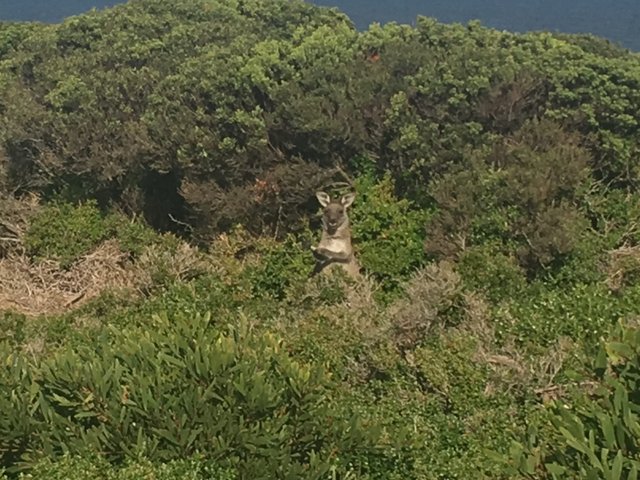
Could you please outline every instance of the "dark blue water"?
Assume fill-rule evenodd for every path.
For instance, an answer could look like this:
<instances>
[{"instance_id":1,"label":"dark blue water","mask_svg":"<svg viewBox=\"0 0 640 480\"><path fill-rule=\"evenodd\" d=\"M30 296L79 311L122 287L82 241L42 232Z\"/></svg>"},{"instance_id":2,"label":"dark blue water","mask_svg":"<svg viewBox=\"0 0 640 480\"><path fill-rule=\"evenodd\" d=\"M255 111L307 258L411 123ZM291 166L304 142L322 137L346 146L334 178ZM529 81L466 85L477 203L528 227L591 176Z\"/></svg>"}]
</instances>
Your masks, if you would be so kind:
<instances>
[{"instance_id":1,"label":"dark blue water","mask_svg":"<svg viewBox=\"0 0 640 480\"><path fill-rule=\"evenodd\" d=\"M318 4L337 7L349 15L359 28L366 28L370 23L396 21L402 23L413 23L418 14L434 17L443 22L466 22L472 19L479 19L484 24L495 28L521 32L535 30L546 30L573 33L590 33L604 37L640 52L640 0L313 0ZM67 16L80 13L93 7L102 8L123 2L121 0L0 0L0 20L35 20L47 22L57 22Z\"/></svg>"},{"instance_id":2,"label":"dark blue water","mask_svg":"<svg viewBox=\"0 0 640 480\"><path fill-rule=\"evenodd\" d=\"M101 8L112 6L119 3L124 3L124 0L0 0L0 20L40 21L45 22L57 22L68 16L79 14L94 7Z\"/></svg>"},{"instance_id":3,"label":"dark blue water","mask_svg":"<svg viewBox=\"0 0 640 480\"><path fill-rule=\"evenodd\" d=\"M483 24L494 28L520 32L536 30L558 31L568 33L590 33L607 38L628 48L640 51L640 0L316 0L314 3L331 6L337 6L351 17L360 29L374 22L398 21L404 23L414 23L418 14L434 17L444 23L459 22L465 23L470 20L479 19Z\"/></svg>"}]
</instances>

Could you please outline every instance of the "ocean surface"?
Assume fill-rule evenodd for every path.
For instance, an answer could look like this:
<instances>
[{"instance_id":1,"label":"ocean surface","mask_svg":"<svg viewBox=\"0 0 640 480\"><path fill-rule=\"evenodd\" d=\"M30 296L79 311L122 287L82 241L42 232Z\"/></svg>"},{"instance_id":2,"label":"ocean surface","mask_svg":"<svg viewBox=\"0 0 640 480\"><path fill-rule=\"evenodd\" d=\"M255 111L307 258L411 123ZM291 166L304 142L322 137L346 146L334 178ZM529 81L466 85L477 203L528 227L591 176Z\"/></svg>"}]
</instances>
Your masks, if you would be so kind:
<instances>
[{"instance_id":1,"label":"ocean surface","mask_svg":"<svg viewBox=\"0 0 640 480\"><path fill-rule=\"evenodd\" d=\"M447 23L454 22L466 22L472 19L478 19L486 26L518 32L542 30L576 33L590 33L607 38L628 48L640 51L640 0L313 0L317 4L336 7L348 14L358 28L363 29L373 22L385 23L391 21L413 24L417 15L426 15ZM118 0L0 0L0 20L33 20L47 22L57 22L68 16L80 13L93 7L102 8L123 2Z\"/></svg>"}]
</instances>

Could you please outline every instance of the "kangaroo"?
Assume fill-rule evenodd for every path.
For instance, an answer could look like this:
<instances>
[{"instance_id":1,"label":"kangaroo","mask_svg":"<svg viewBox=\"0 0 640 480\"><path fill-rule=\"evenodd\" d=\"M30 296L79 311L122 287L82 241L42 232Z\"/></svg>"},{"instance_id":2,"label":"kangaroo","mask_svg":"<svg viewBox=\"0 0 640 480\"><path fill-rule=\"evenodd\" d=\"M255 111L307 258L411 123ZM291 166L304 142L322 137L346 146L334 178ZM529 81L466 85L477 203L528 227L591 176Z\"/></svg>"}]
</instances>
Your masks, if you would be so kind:
<instances>
[{"instance_id":1,"label":"kangaroo","mask_svg":"<svg viewBox=\"0 0 640 480\"><path fill-rule=\"evenodd\" d=\"M323 228L321 240L317 247L312 245L311 249L317 261L313 273L316 274L322 271L328 271L334 265L338 265L344 269L348 275L354 278L358 277L360 268L354 256L351 240L351 230L347 210L355 200L355 193L346 194L339 199L332 200L326 192L317 192L316 196L320 204L324 208L322 219Z\"/></svg>"}]
</instances>

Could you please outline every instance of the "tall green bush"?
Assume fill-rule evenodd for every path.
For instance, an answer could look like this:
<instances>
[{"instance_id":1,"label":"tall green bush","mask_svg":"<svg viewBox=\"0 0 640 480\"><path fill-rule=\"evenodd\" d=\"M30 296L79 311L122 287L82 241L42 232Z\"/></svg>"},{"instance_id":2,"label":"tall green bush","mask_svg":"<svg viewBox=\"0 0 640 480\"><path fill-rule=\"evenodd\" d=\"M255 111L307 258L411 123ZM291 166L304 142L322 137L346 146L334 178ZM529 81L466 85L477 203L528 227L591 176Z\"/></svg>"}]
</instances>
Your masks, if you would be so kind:
<instances>
[{"instance_id":1,"label":"tall green bush","mask_svg":"<svg viewBox=\"0 0 640 480\"><path fill-rule=\"evenodd\" d=\"M208 238L238 221L256 231L299 227L300 216L310 212L313 189L324 183L337 162L355 174L365 173L348 160L362 155L372 158L377 173L389 171L403 196L425 206L434 180L468 169L473 153L514 141L536 119L554 122L554 129L573 135L569 149L577 145L588 151L589 174L614 188L637 189L639 170L634 162L640 140L637 133L640 72L638 56L609 49L590 39L540 33L519 35L484 28L475 21L467 25L445 25L421 16L415 28L391 24L358 33L344 15L299 1L225 2L218 0L186 0L177 8L174 2L146 0L69 19L59 25L5 26L1 29L0 104L1 175L8 191L36 190L46 195L72 186L81 199L95 198L120 203L162 229L184 228L199 237ZM568 216L566 205L558 205L541 220L549 229ZM525 143L534 151L543 152L549 138L535 134ZM544 241L530 238L536 250L548 249Z\"/></svg>"},{"instance_id":2,"label":"tall green bush","mask_svg":"<svg viewBox=\"0 0 640 480\"><path fill-rule=\"evenodd\" d=\"M430 212L417 206L412 202L396 196L394 182L390 174L377 181L372 175L365 175L357 179L356 186L357 197L351 214L352 232L354 247L365 271L381 281L386 288L393 289L409 276L415 269L424 264L425 256L423 246L424 226Z\"/></svg>"}]
</instances>

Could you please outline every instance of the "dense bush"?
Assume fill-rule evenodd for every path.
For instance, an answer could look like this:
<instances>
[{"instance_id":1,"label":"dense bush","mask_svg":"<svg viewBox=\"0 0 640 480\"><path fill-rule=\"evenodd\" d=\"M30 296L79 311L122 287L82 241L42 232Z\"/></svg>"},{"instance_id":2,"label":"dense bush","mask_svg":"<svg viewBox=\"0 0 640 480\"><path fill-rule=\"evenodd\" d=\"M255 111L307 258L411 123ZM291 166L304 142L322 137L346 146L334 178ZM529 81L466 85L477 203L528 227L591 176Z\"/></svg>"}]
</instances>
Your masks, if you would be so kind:
<instances>
[{"instance_id":1,"label":"dense bush","mask_svg":"<svg viewBox=\"0 0 640 480\"><path fill-rule=\"evenodd\" d=\"M259 264L246 268L246 275L254 294L258 296L266 295L281 300L285 298L287 293L291 288L303 282L312 273L313 259L310 250L304 250L301 244L290 237L283 242L275 244L261 246L261 256Z\"/></svg>"},{"instance_id":2,"label":"dense bush","mask_svg":"<svg viewBox=\"0 0 640 480\"><path fill-rule=\"evenodd\" d=\"M339 462L353 461L353 468L364 468L360 461L373 452L375 435L354 420L334 417L326 394L326 378L319 368L298 363L288 357L278 340L269 336L256 338L241 329L219 334L210 316L168 318L157 315L149 324L154 330L131 328L104 336L91 348L64 349L33 366L4 346L2 365L13 366L3 370L2 409L4 413L0 435L0 450L3 465L31 466L47 456L53 458L66 452L76 455L93 450L114 461L142 454L155 461L172 461L202 452L208 459L220 459L221 466L237 468L242 478L300 478L301 472L311 476L324 474L332 467L347 468Z\"/></svg>"},{"instance_id":3,"label":"dense bush","mask_svg":"<svg viewBox=\"0 0 640 480\"><path fill-rule=\"evenodd\" d=\"M24 242L27 254L35 258L47 258L59 261L63 267L67 267L83 255L88 253L101 242L109 238L117 238L122 250L136 256L141 254L144 248L159 240L158 235L142 222L117 213L106 215L101 212L94 200L77 205L64 201L57 201L49 204L36 214L25 234Z\"/></svg>"},{"instance_id":4,"label":"dense bush","mask_svg":"<svg viewBox=\"0 0 640 480\"><path fill-rule=\"evenodd\" d=\"M638 384L640 369L640 331L636 325L619 325L612 336L602 345L592 366L593 382L585 382L576 390L571 406L563 400L554 402L544 438L534 428L529 431L529 441L526 445L515 443L512 449L514 467L528 478L539 478L541 471L545 469L550 478L599 478L613 480L637 478L640 467L640 389Z\"/></svg>"},{"instance_id":5,"label":"dense bush","mask_svg":"<svg viewBox=\"0 0 640 480\"><path fill-rule=\"evenodd\" d=\"M484 158L473 163L471 168L447 174L434 184L433 194L439 209L429 226L429 233L425 246L429 252L442 255L454 255L470 246L501 242L505 254L515 253L521 266L531 273L561 262L574 248L587 226L585 215L580 210L581 196L589 184L587 165L590 155L578 145L577 137L565 134L555 123L545 121L528 123L512 135L499 141Z\"/></svg>"},{"instance_id":6,"label":"dense bush","mask_svg":"<svg viewBox=\"0 0 640 480\"><path fill-rule=\"evenodd\" d=\"M370 176L360 177L356 183L357 199L351 215L353 226L353 237L359 258L366 272L383 281L388 288L396 287L398 282L406 278L425 262L423 245L424 225L428 217L428 211L417 208L408 200L396 197L392 178L387 175L377 182Z\"/></svg>"},{"instance_id":7,"label":"dense bush","mask_svg":"<svg viewBox=\"0 0 640 480\"><path fill-rule=\"evenodd\" d=\"M87 253L99 243L107 238L108 232L102 215L94 200L76 207L69 203L53 203L45 207L33 220L26 234L25 243L28 254L34 257L47 258L59 260L63 266L68 266L82 255Z\"/></svg>"},{"instance_id":8,"label":"dense bush","mask_svg":"<svg viewBox=\"0 0 640 480\"><path fill-rule=\"evenodd\" d=\"M85 457L75 457L65 456L59 461L45 460L39 463L27 474L19 474L19 480L92 480L139 480L143 478L152 478L156 480L236 480L238 473L233 469L220 467L214 462L195 457L156 465L145 459L138 459L118 468L114 468L102 457L95 455L90 455Z\"/></svg>"},{"instance_id":9,"label":"dense bush","mask_svg":"<svg viewBox=\"0 0 640 480\"><path fill-rule=\"evenodd\" d=\"M518 35L486 29L476 24L447 26L422 17L415 28L390 24L358 33L341 14L298 1L247 2L231 3L220 0L184 0L178 8L170 1L140 1L105 11L86 14L52 26L3 26L7 52L0 68L0 131L2 184L11 192L37 190L46 194L70 189L77 197L117 203L143 216L155 227L185 231L203 240L240 222L253 231L284 231L300 226L300 216L314 208L313 190L332 178L337 163L356 175L366 171L352 158L367 156L377 174L389 170L402 197L422 206L430 204L425 193L439 195L441 203L450 203L431 182L469 170L471 158L486 159L477 176L512 183L512 190L531 181L523 201L536 201L531 210L496 211L494 221L503 213L522 237L526 234L532 245L521 252L524 263L543 264L571 249L571 237L581 232L582 224L563 188L574 189L589 174L618 188L636 188L639 172L633 160L638 151L637 112L640 61L636 55L616 53L582 37L539 34ZM566 235L550 243L547 234L535 239L534 225L546 232L566 223ZM565 170L544 186L545 170L560 157L572 160L554 165ZM530 179L517 171L533 166L538 179Z\"/></svg>"},{"instance_id":10,"label":"dense bush","mask_svg":"<svg viewBox=\"0 0 640 480\"><path fill-rule=\"evenodd\" d=\"M640 316L639 259L640 57L589 36L534 33L519 35L487 29L476 23L449 26L421 17L414 26L390 24L358 32L344 15L297 0L142 0L69 19L58 25L0 23L0 286L13 284L28 303L42 265L77 267L105 240L117 240L119 267L135 280L126 296L110 291L66 314L29 317L0 288L0 398L0 466L38 478L334 478L404 479L522 478L634 478L637 463L637 331L632 328L614 331L617 320ZM357 192L351 216L355 252L366 274L359 281L309 276L314 264L309 248L321 235L315 190ZM37 270L14 283L15 268ZM601 338L610 338L592 366Z\"/></svg>"}]
</instances>

